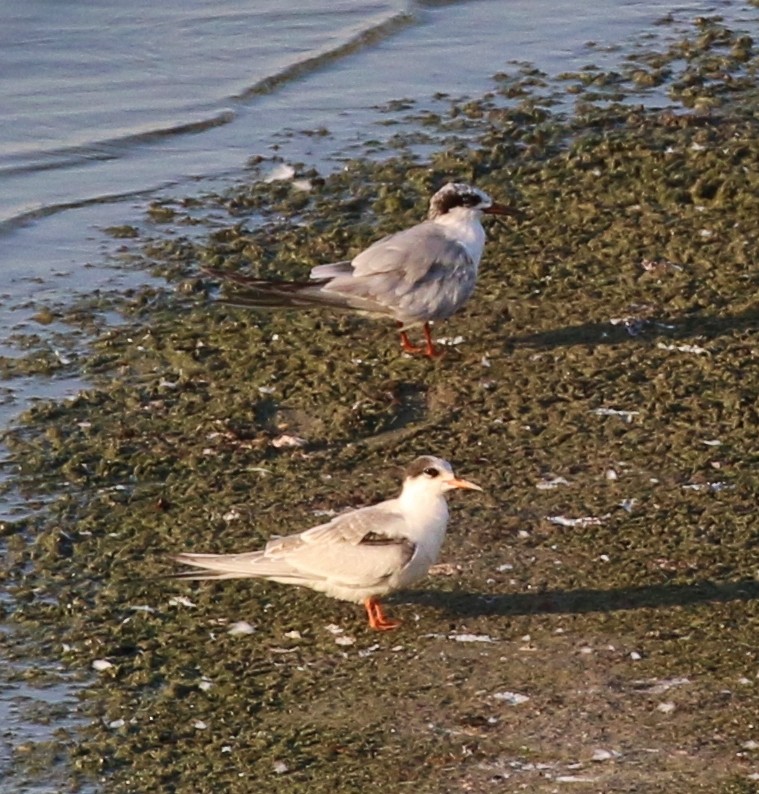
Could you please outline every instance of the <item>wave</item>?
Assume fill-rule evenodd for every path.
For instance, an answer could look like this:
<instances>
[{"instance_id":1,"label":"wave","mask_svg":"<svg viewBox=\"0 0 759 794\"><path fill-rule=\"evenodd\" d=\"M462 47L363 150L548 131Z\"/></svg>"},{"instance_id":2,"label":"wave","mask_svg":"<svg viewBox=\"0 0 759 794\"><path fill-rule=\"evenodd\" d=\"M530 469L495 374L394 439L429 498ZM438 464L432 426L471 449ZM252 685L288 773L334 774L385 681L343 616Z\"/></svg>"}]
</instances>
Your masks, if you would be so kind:
<instances>
[{"instance_id":1,"label":"wave","mask_svg":"<svg viewBox=\"0 0 759 794\"><path fill-rule=\"evenodd\" d=\"M178 135L195 134L232 122L237 114L230 110L224 110L210 117L189 122L185 122L101 140L82 146L63 147L35 152L33 161L17 165L0 166L0 177L51 170L68 167L89 161L103 161L116 159L131 147ZM29 156L17 155L15 159Z\"/></svg>"},{"instance_id":2,"label":"wave","mask_svg":"<svg viewBox=\"0 0 759 794\"><path fill-rule=\"evenodd\" d=\"M174 137L199 133L234 122L238 114L234 109L225 109L207 117L105 139L82 145L38 151L31 155L21 154L4 158L8 164L0 166L0 177L6 177L66 168L93 161L116 160L134 147ZM286 84L292 82L340 59L349 56L390 36L414 22L414 15L405 12L396 14L361 31L344 42L295 63L276 73L263 78L236 94L221 100L222 104L248 104L257 97L269 94Z\"/></svg>"},{"instance_id":3,"label":"wave","mask_svg":"<svg viewBox=\"0 0 759 794\"><path fill-rule=\"evenodd\" d=\"M0 236L4 235L35 221L66 210L78 209L92 205L117 203L128 199L139 198L147 198L157 191L173 186L176 181L169 181L155 185L149 188L102 195L40 206L33 209L24 211L5 219L0 219Z\"/></svg>"},{"instance_id":4,"label":"wave","mask_svg":"<svg viewBox=\"0 0 759 794\"><path fill-rule=\"evenodd\" d=\"M271 93L282 86L320 69L327 65L375 44L393 35L418 20L412 13L403 12L394 15L373 26L367 28L340 44L289 66L277 73L261 79L233 97L234 100L244 101Z\"/></svg>"}]
</instances>

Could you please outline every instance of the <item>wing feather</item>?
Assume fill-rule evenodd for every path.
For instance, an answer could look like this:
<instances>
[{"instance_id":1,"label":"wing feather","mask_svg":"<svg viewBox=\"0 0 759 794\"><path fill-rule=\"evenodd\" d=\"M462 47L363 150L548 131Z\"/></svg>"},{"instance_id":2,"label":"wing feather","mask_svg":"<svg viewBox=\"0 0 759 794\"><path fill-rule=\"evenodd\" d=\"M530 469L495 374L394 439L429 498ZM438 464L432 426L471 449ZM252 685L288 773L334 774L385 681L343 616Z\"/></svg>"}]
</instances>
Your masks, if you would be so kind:
<instances>
[{"instance_id":1,"label":"wing feather","mask_svg":"<svg viewBox=\"0 0 759 794\"><path fill-rule=\"evenodd\" d=\"M351 274L337 275L321 288L324 293L333 293L374 302L386 309L387 313L405 322L443 319L454 313L471 296L476 280L476 267L465 247L445 234L438 224L426 222L377 241L353 260Z\"/></svg>"},{"instance_id":2,"label":"wing feather","mask_svg":"<svg viewBox=\"0 0 759 794\"><path fill-rule=\"evenodd\" d=\"M270 541L265 548L265 557L274 560L285 560L291 569L304 577L322 579L350 587L365 587L381 582L405 567L413 556L417 546L405 536L406 522L402 515L394 510L391 501L339 515L327 523L310 529L300 534Z\"/></svg>"}]
</instances>

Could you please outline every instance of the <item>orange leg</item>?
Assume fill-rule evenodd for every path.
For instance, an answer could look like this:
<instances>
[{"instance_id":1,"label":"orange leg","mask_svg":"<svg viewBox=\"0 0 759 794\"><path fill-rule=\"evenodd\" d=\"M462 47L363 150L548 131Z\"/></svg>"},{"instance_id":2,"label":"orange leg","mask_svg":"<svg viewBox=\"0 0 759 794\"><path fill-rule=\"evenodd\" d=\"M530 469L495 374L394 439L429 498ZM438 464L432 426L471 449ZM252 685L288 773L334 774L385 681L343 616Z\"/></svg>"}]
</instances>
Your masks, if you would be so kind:
<instances>
[{"instance_id":1,"label":"orange leg","mask_svg":"<svg viewBox=\"0 0 759 794\"><path fill-rule=\"evenodd\" d=\"M431 337L431 332L429 323L424 323L424 334L426 342L425 353L429 358L434 358L443 355L442 351L435 348Z\"/></svg>"},{"instance_id":2,"label":"orange leg","mask_svg":"<svg viewBox=\"0 0 759 794\"><path fill-rule=\"evenodd\" d=\"M384 614L378 599L371 597L367 597L364 601L364 605L366 610L369 622L371 628L381 631L395 629L400 625L400 621L388 619Z\"/></svg>"},{"instance_id":3,"label":"orange leg","mask_svg":"<svg viewBox=\"0 0 759 794\"><path fill-rule=\"evenodd\" d=\"M424 347L413 345L410 341L406 332L403 328L403 323L397 322L400 329L401 346L404 351L413 354L422 353L428 357L433 358L441 356L442 352L436 349L432 341L429 323L424 323L424 334L426 343Z\"/></svg>"},{"instance_id":4,"label":"orange leg","mask_svg":"<svg viewBox=\"0 0 759 794\"><path fill-rule=\"evenodd\" d=\"M413 354L422 352L423 348L413 345L410 341L406 332L403 328L403 323L399 321L397 324L400 330L400 334L401 346L404 351Z\"/></svg>"}]
</instances>

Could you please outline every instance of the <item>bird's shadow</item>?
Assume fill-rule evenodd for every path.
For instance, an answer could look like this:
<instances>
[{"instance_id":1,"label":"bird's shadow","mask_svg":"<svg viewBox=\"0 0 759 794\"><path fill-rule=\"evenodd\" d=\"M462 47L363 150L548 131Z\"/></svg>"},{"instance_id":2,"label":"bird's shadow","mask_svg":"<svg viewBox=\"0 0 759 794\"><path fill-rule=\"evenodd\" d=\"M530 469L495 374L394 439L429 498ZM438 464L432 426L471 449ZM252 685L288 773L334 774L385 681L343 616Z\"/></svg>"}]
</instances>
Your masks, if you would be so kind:
<instances>
[{"instance_id":1,"label":"bird's shadow","mask_svg":"<svg viewBox=\"0 0 759 794\"><path fill-rule=\"evenodd\" d=\"M692 314L680 317L647 318L637 323L613 325L608 322L589 322L532 334L510 337L509 342L511 346L550 348L587 344L618 344L624 342L644 342L659 339L681 340L690 338L711 339L738 331L759 331L759 306L754 306L740 313L728 315Z\"/></svg>"},{"instance_id":2,"label":"bird's shadow","mask_svg":"<svg viewBox=\"0 0 759 794\"><path fill-rule=\"evenodd\" d=\"M426 589L405 593L396 599L404 603L430 606L458 618L489 616L513 616L539 614L565 614L606 613L647 608L662 609L708 603L742 602L759 599L759 580L740 580L732 582L717 582L703 580L686 584L667 583L609 589L544 590L540 592L497 594L487 594L465 591L448 592Z\"/></svg>"}]
</instances>

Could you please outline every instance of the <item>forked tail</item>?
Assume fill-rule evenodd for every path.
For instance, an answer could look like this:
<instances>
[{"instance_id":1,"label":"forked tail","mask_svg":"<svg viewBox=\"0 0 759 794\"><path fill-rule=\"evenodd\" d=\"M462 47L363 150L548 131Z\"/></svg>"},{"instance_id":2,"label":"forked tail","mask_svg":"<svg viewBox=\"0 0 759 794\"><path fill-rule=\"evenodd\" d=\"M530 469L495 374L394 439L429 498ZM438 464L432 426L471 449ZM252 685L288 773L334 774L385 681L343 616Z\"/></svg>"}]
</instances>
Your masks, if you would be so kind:
<instances>
[{"instance_id":1,"label":"forked tail","mask_svg":"<svg viewBox=\"0 0 759 794\"><path fill-rule=\"evenodd\" d=\"M321 289L330 281L329 277L305 281L265 280L229 271L212 268L204 268L203 272L215 278L241 286L243 288L219 299L225 304L250 308L279 308L306 309L324 307L341 310L349 310L354 307L347 305L346 298L340 294L326 292Z\"/></svg>"}]
</instances>

